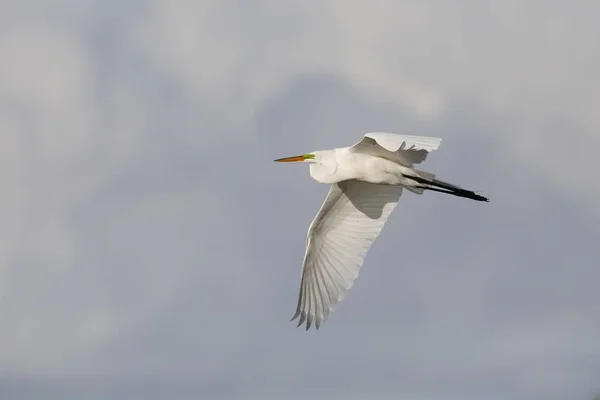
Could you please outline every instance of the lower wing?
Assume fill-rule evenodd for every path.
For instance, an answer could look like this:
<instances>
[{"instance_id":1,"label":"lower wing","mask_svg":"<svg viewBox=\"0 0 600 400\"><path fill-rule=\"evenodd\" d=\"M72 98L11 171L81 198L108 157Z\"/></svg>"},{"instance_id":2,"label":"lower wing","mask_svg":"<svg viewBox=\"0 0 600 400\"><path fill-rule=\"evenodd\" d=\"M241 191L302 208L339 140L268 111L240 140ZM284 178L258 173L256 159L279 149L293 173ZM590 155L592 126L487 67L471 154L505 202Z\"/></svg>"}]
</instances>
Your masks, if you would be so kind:
<instances>
[{"instance_id":1,"label":"lower wing","mask_svg":"<svg viewBox=\"0 0 600 400\"><path fill-rule=\"evenodd\" d=\"M307 239L307 247L303 263L300 292L296 312L292 320L299 318L298 327L306 321L306 330L314 323L317 329L321 322L326 320L335 305L343 299L346 291L350 289L358 275L366 254L374 240L378 237L389 216L396 206L402 193L402 186L378 185L355 180L347 180L332 185L324 203L309 228Z\"/></svg>"}]
</instances>

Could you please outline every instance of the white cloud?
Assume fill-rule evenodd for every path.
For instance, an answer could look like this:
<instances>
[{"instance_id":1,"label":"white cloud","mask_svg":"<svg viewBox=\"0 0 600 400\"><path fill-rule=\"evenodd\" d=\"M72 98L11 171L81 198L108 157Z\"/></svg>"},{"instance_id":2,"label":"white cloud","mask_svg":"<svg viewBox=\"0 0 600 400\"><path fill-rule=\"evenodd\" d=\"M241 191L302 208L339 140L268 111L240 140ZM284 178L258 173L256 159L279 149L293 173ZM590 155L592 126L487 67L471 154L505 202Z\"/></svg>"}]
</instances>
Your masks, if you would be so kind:
<instances>
[{"instance_id":1,"label":"white cloud","mask_svg":"<svg viewBox=\"0 0 600 400\"><path fill-rule=\"evenodd\" d=\"M591 180L595 175L593 149L598 145L600 121L594 108L598 101L599 85L591 78L600 62L600 56L593 51L594 4L549 4L537 2L472 3L406 2L375 1L368 4L330 1L314 5L298 3L287 4L264 1L247 8L242 4L180 3L156 2L134 29L134 45L195 95L204 98L210 97L211 110L228 109L227 123L251 136L252 121L261 103L278 92L292 78L303 73L328 72L344 77L375 98L391 99L412 110L418 118L435 119L449 102L462 98L482 104L497 113L520 120L520 129L503 132L508 150L527 168L532 168L560 193L596 211L600 192L583 193L570 169L557 168L555 159L570 165L582 179ZM566 121L571 129L556 136L547 125Z\"/></svg>"}]
</instances>

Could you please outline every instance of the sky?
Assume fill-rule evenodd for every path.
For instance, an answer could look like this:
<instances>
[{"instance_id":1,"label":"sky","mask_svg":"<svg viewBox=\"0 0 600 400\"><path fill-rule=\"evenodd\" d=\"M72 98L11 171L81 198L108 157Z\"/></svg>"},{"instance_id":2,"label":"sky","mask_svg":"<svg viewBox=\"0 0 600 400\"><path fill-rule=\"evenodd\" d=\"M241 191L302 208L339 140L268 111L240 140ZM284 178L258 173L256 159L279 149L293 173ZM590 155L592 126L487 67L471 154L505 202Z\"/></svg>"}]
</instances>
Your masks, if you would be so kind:
<instances>
[{"instance_id":1,"label":"sky","mask_svg":"<svg viewBox=\"0 0 600 400\"><path fill-rule=\"evenodd\" d=\"M379 399L452 400L590 399L600 391L600 167L595 149L600 145L600 54L597 50L599 2L579 0L434 1L276 1L0 0L0 319L0 398L5 399ZM272 159L353 144L370 130L443 137L443 145L419 166L445 180L488 195L491 203L478 203L437 193L405 194L369 253L357 282L320 330L306 332L289 321L295 311L306 232L329 188L312 180L305 165L277 165Z\"/></svg>"}]
</instances>

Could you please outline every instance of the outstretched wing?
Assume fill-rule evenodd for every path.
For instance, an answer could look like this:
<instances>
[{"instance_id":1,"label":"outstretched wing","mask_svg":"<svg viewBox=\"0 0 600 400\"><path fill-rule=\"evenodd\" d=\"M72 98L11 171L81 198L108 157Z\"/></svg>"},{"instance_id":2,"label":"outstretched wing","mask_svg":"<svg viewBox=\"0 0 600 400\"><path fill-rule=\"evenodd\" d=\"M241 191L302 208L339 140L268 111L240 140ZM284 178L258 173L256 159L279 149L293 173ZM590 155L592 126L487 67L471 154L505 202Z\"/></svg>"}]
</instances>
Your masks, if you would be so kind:
<instances>
[{"instance_id":1,"label":"outstretched wing","mask_svg":"<svg viewBox=\"0 0 600 400\"><path fill-rule=\"evenodd\" d=\"M333 184L321 208L309 228L307 238L307 247L303 263L300 292L296 312L292 320L300 317L298 327L306 321L306 330L310 328L313 322L318 330L321 322L326 320L335 305L343 299L346 291L350 289L358 275L366 254L374 240L378 237L389 216L397 204L402 192L402 186L378 185L355 180L348 180Z\"/></svg>"},{"instance_id":2,"label":"outstretched wing","mask_svg":"<svg viewBox=\"0 0 600 400\"><path fill-rule=\"evenodd\" d=\"M350 148L350 151L366 153L371 155L383 157L399 163L408 167L420 163L425 160L429 152L437 149L442 142L441 138L418 136L379 132L372 132L364 135L362 140Z\"/></svg>"}]
</instances>

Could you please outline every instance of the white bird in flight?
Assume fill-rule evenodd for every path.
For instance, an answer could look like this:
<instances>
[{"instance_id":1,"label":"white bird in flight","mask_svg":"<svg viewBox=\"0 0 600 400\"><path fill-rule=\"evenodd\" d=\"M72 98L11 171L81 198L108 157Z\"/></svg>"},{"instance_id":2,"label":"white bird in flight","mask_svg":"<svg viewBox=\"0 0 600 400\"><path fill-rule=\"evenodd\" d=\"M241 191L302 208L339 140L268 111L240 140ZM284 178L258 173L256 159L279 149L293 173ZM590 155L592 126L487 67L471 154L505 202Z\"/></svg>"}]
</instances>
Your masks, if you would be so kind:
<instances>
[{"instance_id":1,"label":"white bird in flight","mask_svg":"<svg viewBox=\"0 0 600 400\"><path fill-rule=\"evenodd\" d=\"M309 228L307 236L307 246L303 262L300 291L296 312L292 319L299 318L298 327L306 321L306 331L313 325L318 329L351 287L358 275L366 254L374 240L378 237L388 218L398 203L403 188L417 194L430 190L481 201L488 202L488 199L473 192L436 179L434 174L414 169L413 165L423 162L429 153L440 146L441 138L375 132L365 134L362 140L353 146L313 152L298 156L277 159L276 162L309 162L310 176L320 183L332 185L324 202Z\"/></svg>"}]
</instances>

